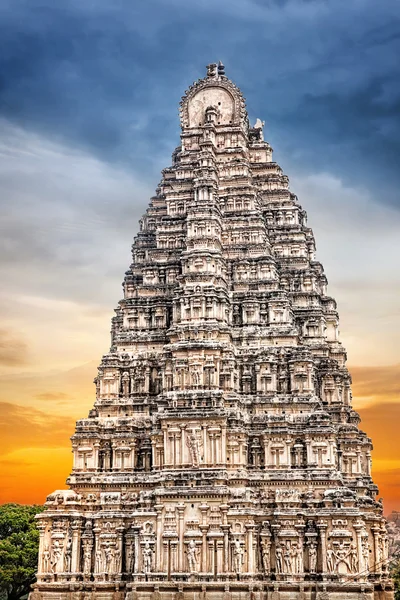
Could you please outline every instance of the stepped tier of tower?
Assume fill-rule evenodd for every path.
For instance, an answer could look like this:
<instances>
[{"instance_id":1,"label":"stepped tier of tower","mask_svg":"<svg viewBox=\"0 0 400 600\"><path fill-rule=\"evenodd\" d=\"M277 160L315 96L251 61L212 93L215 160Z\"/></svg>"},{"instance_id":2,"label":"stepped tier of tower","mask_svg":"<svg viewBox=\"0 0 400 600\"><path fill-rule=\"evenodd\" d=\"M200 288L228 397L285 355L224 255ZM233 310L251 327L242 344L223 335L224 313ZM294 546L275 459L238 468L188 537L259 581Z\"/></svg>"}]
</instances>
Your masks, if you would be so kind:
<instances>
[{"instance_id":1,"label":"stepped tier of tower","mask_svg":"<svg viewBox=\"0 0 400 600\"><path fill-rule=\"evenodd\" d=\"M40 535L39 571L32 600L74 600L91 594L99 598L211 600L318 598L388 600L392 595L387 566L387 537L382 510L371 475L371 440L358 428L359 416L352 408L345 349L338 338L338 314L335 300L327 295L327 281L321 264L315 258L315 241L304 212L263 136L263 122L249 126L243 95L225 75L223 65L209 65L207 76L190 87L181 101L181 140L142 220L132 248L133 261L124 278L124 295L113 318L111 350L102 359L96 380L96 402L87 419L78 420L73 440L73 469L68 481L70 489L51 494L39 519Z\"/></svg>"}]
</instances>

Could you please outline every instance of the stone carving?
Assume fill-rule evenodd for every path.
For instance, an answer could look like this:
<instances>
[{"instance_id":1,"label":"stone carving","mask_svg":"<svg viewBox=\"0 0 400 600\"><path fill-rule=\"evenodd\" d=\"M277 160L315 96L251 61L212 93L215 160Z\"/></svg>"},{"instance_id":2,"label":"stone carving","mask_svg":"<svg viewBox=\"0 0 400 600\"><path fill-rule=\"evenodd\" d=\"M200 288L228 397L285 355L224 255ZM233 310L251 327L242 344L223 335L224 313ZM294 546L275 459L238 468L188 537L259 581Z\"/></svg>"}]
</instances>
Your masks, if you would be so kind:
<instances>
[{"instance_id":1,"label":"stone carving","mask_svg":"<svg viewBox=\"0 0 400 600\"><path fill-rule=\"evenodd\" d=\"M187 556L189 571L192 572L197 572L198 570L198 554L199 552L195 541L194 540L190 540L188 544L187 551Z\"/></svg>"},{"instance_id":2,"label":"stone carving","mask_svg":"<svg viewBox=\"0 0 400 600\"><path fill-rule=\"evenodd\" d=\"M57 572L61 570L60 568L63 552L62 548L58 539L57 539L53 541L51 553L51 570L53 573Z\"/></svg>"},{"instance_id":3,"label":"stone carving","mask_svg":"<svg viewBox=\"0 0 400 600\"><path fill-rule=\"evenodd\" d=\"M146 542L144 547L142 551L143 561L143 572L147 574L147 573L151 573L152 569L153 551L149 543L150 542Z\"/></svg>"},{"instance_id":4,"label":"stone carving","mask_svg":"<svg viewBox=\"0 0 400 600\"><path fill-rule=\"evenodd\" d=\"M266 575L270 572L270 542L263 540L261 544L262 562L263 570Z\"/></svg>"},{"instance_id":5,"label":"stone carving","mask_svg":"<svg viewBox=\"0 0 400 600\"><path fill-rule=\"evenodd\" d=\"M96 600L127 594L127 598L186 594L184 579L201 580L193 593L213 596L217 580L219 595L231 579L240 579L240 594L247 597L285 596L315 592L316 579L327 580L331 597L347 599L360 594L362 585L379 595L384 584L391 593L386 562L388 547L382 504L375 500L376 490L371 478L371 441L358 427L358 417L351 405L350 377L346 365L346 353L338 337L339 321L335 300L329 296L323 267L315 258L315 241L304 212L264 137L265 129L261 118L250 128L243 94L224 74L224 66L211 63L206 76L189 88L181 102L181 139L142 218L132 249L132 261L124 277L123 294L112 322L111 347L101 361L95 383L96 401L88 416L78 420L72 440L74 468L68 480L69 490L57 490L47 498L45 510L38 518L40 537L40 567L35 591L45 600L70 600L75 594ZM349 578L353 583L346 589L337 582ZM237 583L223 593L235 595ZM288 582L299 584L289 592Z\"/></svg>"},{"instance_id":6,"label":"stone carving","mask_svg":"<svg viewBox=\"0 0 400 600\"><path fill-rule=\"evenodd\" d=\"M47 545L46 545L43 551L43 556L42 554L43 562L43 571L44 573L48 573L50 570L50 562L51 554L49 550L49 546Z\"/></svg>"},{"instance_id":7,"label":"stone carving","mask_svg":"<svg viewBox=\"0 0 400 600\"><path fill-rule=\"evenodd\" d=\"M190 454L193 467L198 467L200 463L201 459L201 439L198 433L195 429L191 429L193 430L187 432L187 445L189 449Z\"/></svg>"},{"instance_id":8,"label":"stone carving","mask_svg":"<svg viewBox=\"0 0 400 600\"><path fill-rule=\"evenodd\" d=\"M284 566L283 568L284 562L283 563L284 556L282 547L278 542L276 545L275 551L276 571L279 574L284 572Z\"/></svg>"},{"instance_id":9,"label":"stone carving","mask_svg":"<svg viewBox=\"0 0 400 600\"><path fill-rule=\"evenodd\" d=\"M64 556L64 572L70 572L71 570L72 549L72 540L68 539L66 544Z\"/></svg>"},{"instance_id":10,"label":"stone carving","mask_svg":"<svg viewBox=\"0 0 400 600\"><path fill-rule=\"evenodd\" d=\"M244 554L243 549L239 540L237 538L233 543L233 569L235 573L240 574L242 571L243 562L244 558Z\"/></svg>"},{"instance_id":11,"label":"stone carving","mask_svg":"<svg viewBox=\"0 0 400 600\"><path fill-rule=\"evenodd\" d=\"M92 549L90 545L88 544L87 543L84 547L83 566L83 571L85 575L87 575L91 573L92 553Z\"/></svg>"},{"instance_id":12,"label":"stone carving","mask_svg":"<svg viewBox=\"0 0 400 600\"><path fill-rule=\"evenodd\" d=\"M310 543L308 548L309 560L309 567L310 573L314 573L316 572L317 560L317 551L316 544L314 543Z\"/></svg>"}]
</instances>

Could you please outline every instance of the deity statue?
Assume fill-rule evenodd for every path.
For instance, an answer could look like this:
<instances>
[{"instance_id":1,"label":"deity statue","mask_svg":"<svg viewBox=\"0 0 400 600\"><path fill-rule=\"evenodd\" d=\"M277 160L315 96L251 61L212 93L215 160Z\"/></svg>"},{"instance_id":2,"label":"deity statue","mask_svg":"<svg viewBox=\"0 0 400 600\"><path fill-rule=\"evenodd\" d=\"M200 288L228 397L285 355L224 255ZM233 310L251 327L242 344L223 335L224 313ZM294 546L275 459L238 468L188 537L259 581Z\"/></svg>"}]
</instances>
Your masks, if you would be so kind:
<instances>
[{"instance_id":1,"label":"deity statue","mask_svg":"<svg viewBox=\"0 0 400 600\"><path fill-rule=\"evenodd\" d=\"M333 573L335 570L335 554L332 548L331 544L328 544L326 552L327 566L327 568L329 573Z\"/></svg>"},{"instance_id":2,"label":"deity statue","mask_svg":"<svg viewBox=\"0 0 400 600\"><path fill-rule=\"evenodd\" d=\"M309 569L310 573L315 573L316 571L317 557L317 551L316 546L314 543L310 543L308 551L309 555Z\"/></svg>"},{"instance_id":3,"label":"deity statue","mask_svg":"<svg viewBox=\"0 0 400 600\"><path fill-rule=\"evenodd\" d=\"M283 553L284 567L284 572L288 574L292 574L292 556L290 543L287 543L284 547Z\"/></svg>"},{"instance_id":4,"label":"deity statue","mask_svg":"<svg viewBox=\"0 0 400 600\"><path fill-rule=\"evenodd\" d=\"M52 547L51 566L51 570L53 573L57 572L57 571L59 567L59 563L63 553L62 549L58 540L54 540Z\"/></svg>"},{"instance_id":5,"label":"deity statue","mask_svg":"<svg viewBox=\"0 0 400 600\"><path fill-rule=\"evenodd\" d=\"M264 573L267 574L270 572L270 543L264 540L261 544L261 547L262 561Z\"/></svg>"},{"instance_id":6,"label":"deity statue","mask_svg":"<svg viewBox=\"0 0 400 600\"><path fill-rule=\"evenodd\" d=\"M92 555L92 550L90 545L86 543L84 550L83 570L84 574L88 575L91 571Z\"/></svg>"},{"instance_id":7,"label":"deity statue","mask_svg":"<svg viewBox=\"0 0 400 600\"><path fill-rule=\"evenodd\" d=\"M193 429L187 433L186 440L187 446L188 446L193 466L198 468L200 461L200 448L201 444L198 433Z\"/></svg>"},{"instance_id":8,"label":"deity statue","mask_svg":"<svg viewBox=\"0 0 400 600\"><path fill-rule=\"evenodd\" d=\"M150 573L152 570L152 559L153 551L151 547L149 542L146 542L142 552L143 558L143 572L146 573Z\"/></svg>"},{"instance_id":9,"label":"deity statue","mask_svg":"<svg viewBox=\"0 0 400 600\"><path fill-rule=\"evenodd\" d=\"M72 549L72 540L68 538L65 550L64 559L64 572L70 572L71 570Z\"/></svg>"},{"instance_id":10,"label":"deity statue","mask_svg":"<svg viewBox=\"0 0 400 600\"><path fill-rule=\"evenodd\" d=\"M348 551L342 541L337 550L335 555L336 561L336 568L338 572L342 572L345 566L346 572L350 572L351 570L350 564L348 558L349 558L350 550Z\"/></svg>"},{"instance_id":11,"label":"deity statue","mask_svg":"<svg viewBox=\"0 0 400 600\"><path fill-rule=\"evenodd\" d=\"M50 554L49 547L50 546L46 545L43 551L42 558L43 556L43 571L44 573L48 573L49 572L50 562Z\"/></svg>"},{"instance_id":12,"label":"deity statue","mask_svg":"<svg viewBox=\"0 0 400 600\"><path fill-rule=\"evenodd\" d=\"M368 572L369 570L369 562L370 558L369 549L369 544L367 540L364 540L362 548L363 567L363 571Z\"/></svg>"},{"instance_id":13,"label":"deity statue","mask_svg":"<svg viewBox=\"0 0 400 600\"><path fill-rule=\"evenodd\" d=\"M233 563L234 571L238 574L240 574L242 570L243 558L243 550L240 541L236 539L234 542L233 547Z\"/></svg>"},{"instance_id":14,"label":"deity statue","mask_svg":"<svg viewBox=\"0 0 400 600\"><path fill-rule=\"evenodd\" d=\"M114 553L112 548L109 543L105 546L104 550L105 564L105 572L110 574L110 570L113 558Z\"/></svg>"},{"instance_id":15,"label":"deity statue","mask_svg":"<svg viewBox=\"0 0 400 600\"><path fill-rule=\"evenodd\" d=\"M102 551L100 547L96 549L95 556L95 572L97 573L101 573L102 571Z\"/></svg>"},{"instance_id":16,"label":"deity statue","mask_svg":"<svg viewBox=\"0 0 400 600\"><path fill-rule=\"evenodd\" d=\"M134 570L135 557L134 550L134 546L132 543L128 543L126 547L126 569L128 573L132 573Z\"/></svg>"},{"instance_id":17,"label":"deity statue","mask_svg":"<svg viewBox=\"0 0 400 600\"><path fill-rule=\"evenodd\" d=\"M118 574L120 573L121 569L121 550L118 545L115 549L114 554L114 572Z\"/></svg>"},{"instance_id":18,"label":"deity statue","mask_svg":"<svg viewBox=\"0 0 400 600\"><path fill-rule=\"evenodd\" d=\"M277 544L276 547L275 551L276 567L276 572L280 574L283 573L283 552L282 548L280 544Z\"/></svg>"},{"instance_id":19,"label":"deity statue","mask_svg":"<svg viewBox=\"0 0 400 600\"><path fill-rule=\"evenodd\" d=\"M190 540L187 549L187 555L189 570L192 574L192 572L197 572L198 568L198 549L195 540Z\"/></svg>"},{"instance_id":20,"label":"deity statue","mask_svg":"<svg viewBox=\"0 0 400 600\"><path fill-rule=\"evenodd\" d=\"M349 556L350 562L350 568L351 572L356 573L358 572L358 554L356 545L353 543L350 548Z\"/></svg>"}]
</instances>

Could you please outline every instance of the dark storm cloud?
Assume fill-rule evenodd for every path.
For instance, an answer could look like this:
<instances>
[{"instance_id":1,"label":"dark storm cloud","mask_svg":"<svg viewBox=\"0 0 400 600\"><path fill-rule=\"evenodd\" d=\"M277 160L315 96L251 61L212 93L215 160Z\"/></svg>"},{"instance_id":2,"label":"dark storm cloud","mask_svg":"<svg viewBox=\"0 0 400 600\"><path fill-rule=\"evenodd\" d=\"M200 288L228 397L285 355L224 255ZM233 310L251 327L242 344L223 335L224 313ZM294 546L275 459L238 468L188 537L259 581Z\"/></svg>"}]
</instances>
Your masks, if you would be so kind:
<instances>
[{"instance_id":1,"label":"dark storm cloud","mask_svg":"<svg viewBox=\"0 0 400 600\"><path fill-rule=\"evenodd\" d=\"M55 3L36 0L2 3L0 34L0 109L3 115L22 126L58 137L90 150L105 160L128 164L156 178L178 139L177 103L181 94L194 78L203 76L205 63L221 58L227 65L227 73L241 86L249 101L249 111L252 117L261 116L267 120L268 137L278 149L278 153L298 162L301 168L312 166L345 178L353 184L365 179L377 190L384 182L386 189L379 200L388 203L399 201L394 191L399 177L396 167L400 159L399 136L399 8L397 0L388 0L379 4L372 0L280 1L231 0L188 2L181 0L143 0L133 3L127 0L90 3L66 0Z\"/></svg>"}]
</instances>

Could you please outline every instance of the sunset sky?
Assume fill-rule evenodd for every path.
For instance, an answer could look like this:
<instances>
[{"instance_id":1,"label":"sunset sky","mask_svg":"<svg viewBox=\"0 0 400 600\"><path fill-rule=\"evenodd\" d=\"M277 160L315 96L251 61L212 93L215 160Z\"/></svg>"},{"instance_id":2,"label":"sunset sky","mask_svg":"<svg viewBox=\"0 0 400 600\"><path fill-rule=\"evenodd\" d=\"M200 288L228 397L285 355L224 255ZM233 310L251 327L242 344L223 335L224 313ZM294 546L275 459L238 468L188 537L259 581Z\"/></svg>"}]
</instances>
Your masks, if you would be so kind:
<instances>
[{"instance_id":1,"label":"sunset sky","mask_svg":"<svg viewBox=\"0 0 400 600\"><path fill-rule=\"evenodd\" d=\"M400 507L400 246L400 33L399 0L223 0L99 0L93 2L78 0L2 0L0 7L0 303L2 319L0 327L0 502L42 503L55 488L62 488L71 467L70 438L77 418L85 417L94 401L93 379L102 354L108 350L110 320L121 293L121 282L130 262L130 247L141 217L179 139L178 103L185 90L194 80L205 75L205 65L222 59L228 76L241 88L246 98L251 123L258 117L266 121L265 136L275 150L274 157L291 179L291 187L306 210L317 241L317 258L323 263L329 282L329 293L337 299L341 320L341 338L348 351L348 364L353 377L354 406L362 416L362 427L374 441L374 476L385 502L385 513Z\"/></svg>"}]
</instances>

